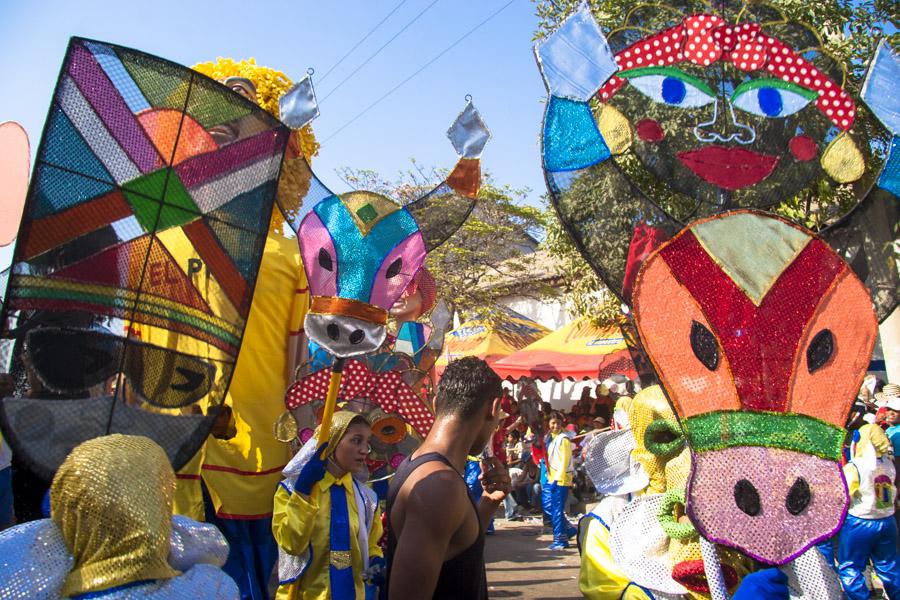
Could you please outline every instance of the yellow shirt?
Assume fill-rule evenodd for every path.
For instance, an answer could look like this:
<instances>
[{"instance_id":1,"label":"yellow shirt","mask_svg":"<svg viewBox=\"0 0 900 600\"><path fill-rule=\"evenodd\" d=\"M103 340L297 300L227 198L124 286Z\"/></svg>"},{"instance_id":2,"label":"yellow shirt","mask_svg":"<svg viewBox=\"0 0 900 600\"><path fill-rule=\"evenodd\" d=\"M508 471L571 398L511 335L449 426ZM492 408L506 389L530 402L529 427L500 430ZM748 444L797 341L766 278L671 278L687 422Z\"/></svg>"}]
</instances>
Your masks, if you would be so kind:
<instances>
[{"instance_id":1,"label":"yellow shirt","mask_svg":"<svg viewBox=\"0 0 900 600\"><path fill-rule=\"evenodd\" d=\"M315 484L308 499L297 493L290 493L280 485L275 495L273 519L273 533L277 542L287 553L301 556L307 548L311 548L312 560L301 578L294 582L280 587L277 597L307 600L326 600L331 598L329 572L331 506L330 487L334 485L343 485L347 494L350 529L351 560L357 600L364 600L363 574L368 565L363 565L359 542L359 517L354 499L352 476L349 472L337 480L327 472L323 479ZM380 511L376 511L368 540L369 558L384 556L378 544L383 532Z\"/></svg>"},{"instance_id":2,"label":"yellow shirt","mask_svg":"<svg viewBox=\"0 0 900 600\"><path fill-rule=\"evenodd\" d=\"M590 514L585 517L588 521L587 529L582 545L579 585L581 593L589 600L647 600L653 598L627 577L613 560L609 544L609 529L601 520Z\"/></svg>"},{"instance_id":3,"label":"yellow shirt","mask_svg":"<svg viewBox=\"0 0 900 600\"><path fill-rule=\"evenodd\" d=\"M548 448L548 457L547 461L548 471L548 482L555 482L563 486L572 486L573 482L573 475L570 471L570 467L572 460L572 444L570 439L564 433L560 433L553 436ZM558 439L561 435L562 439Z\"/></svg>"},{"instance_id":4,"label":"yellow shirt","mask_svg":"<svg viewBox=\"0 0 900 600\"><path fill-rule=\"evenodd\" d=\"M203 459L205 444L176 474L176 488L173 503L173 514L186 516L200 522L205 521L205 509L202 494L200 473Z\"/></svg>"},{"instance_id":5,"label":"yellow shirt","mask_svg":"<svg viewBox=\"0 0 900 600\"><path fill-rule=\"evenodd\" d=\"M271 515L274 491L281 478L281 471L289 459L289 445L274 439L273 424L284 411L283 395L294 378L287 365L289 345L298 342L308 305L308 289L296 239L288 238L270 228L265 244L251 306L238 359L225 401L232 408L237 434L230 440L207 439L201 472L218 515L225 518L264 518ZM213 346L188 335L175 335L162 328L136 323L126 323L132 335L143 341L212 360L228 360L228 356ZM205 268L191 276L194 286L218 317L228 322L238 323L237 314L215 280ZM200 258L180 228L171 228L156 236L175 260L169 268L179 268L184 276L190 260ZM196 501L200 486L185 480L182 499L192 504ZM180 474L197 474L195 458L179 472ZM206 397L197 403L205 407Z\"/></svg>"},{"instance_id":6,"label":"yellow shirt","mask_svg":"<svg viewBox=\"0 0 900 600\"><path fill-rule=\"evenodd\" d=\"M219 517L265 518L272 514L272 499L283 469L290 458L289 445L274 439L273 424L284 411L284 393L294 378L287 365L289 344L297 343L308 306L308 287L296 240L270 232L267 239L241 349L226 401L232 406L237 434L229 440L207 439L202 473Z\"/></svg>"}]
</instances>

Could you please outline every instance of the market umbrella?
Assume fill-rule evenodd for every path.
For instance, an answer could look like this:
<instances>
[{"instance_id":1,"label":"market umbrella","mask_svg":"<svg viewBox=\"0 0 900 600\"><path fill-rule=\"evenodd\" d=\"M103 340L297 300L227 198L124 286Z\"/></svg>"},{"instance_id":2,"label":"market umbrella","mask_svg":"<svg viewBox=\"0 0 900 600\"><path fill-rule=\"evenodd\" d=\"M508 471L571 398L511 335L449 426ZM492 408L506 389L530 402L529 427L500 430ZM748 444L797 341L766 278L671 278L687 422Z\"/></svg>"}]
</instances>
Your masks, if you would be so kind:
<instances>
[{"instance_id":1,"label":"market umbrella","mask_svg":"<svg viewBox=\"0 0 900 600\"><path fill-rule=\"evenodd\" d=\"M492 368L503 378L517 380L522 377L529 377L544 381L570 379L574 380L593 379L602 380L617 372L632 380L637 374L621 331L617 326L601 327L594 326L586 319L582 318L540 339L526 347L492 364Z\"/></svg>"},{"instance_id":2,"label":"market umbrella","mask_svg":"<svg viewBox=\"0 0 900 600\"><path fill-rule=\"evenodd\" d=\"M466 356L476 356L483 359L490 365L503 358L510 355L549 334L550 330L536 322L508 308L503 308L501 318L491 321L479 318L467 321L447 334L442 353L436 364L437 373L441 374L450 361Z\"/></svg>"}]
</instances>

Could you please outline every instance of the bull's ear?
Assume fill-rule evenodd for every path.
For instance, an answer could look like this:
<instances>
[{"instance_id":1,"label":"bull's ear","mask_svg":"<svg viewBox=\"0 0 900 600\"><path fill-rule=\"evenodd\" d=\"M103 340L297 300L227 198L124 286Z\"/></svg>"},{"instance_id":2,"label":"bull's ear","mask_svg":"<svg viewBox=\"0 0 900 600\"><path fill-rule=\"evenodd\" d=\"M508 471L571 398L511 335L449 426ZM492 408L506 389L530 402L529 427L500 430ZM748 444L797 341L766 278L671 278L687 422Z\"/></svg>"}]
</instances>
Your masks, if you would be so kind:
<instances>
[{"instance_id":1,"label":"bull's ear","mask_svg":"<svg viewBox=\"0 0 900 600\"><path fill-rule=\"evenodd\" d=\"M900 224L900 203L895 195L880 187L875 187L856 207L836 223L820 232L820 236L840 255L844 258L869 290L879 322L887 318L897 306L900 295L900 279L898 275L896 246Z\"/></svg>"},{"instance_id":2,"label":"bull's ear","mask_svg":"<svg viewBox=\"0 0 900 600\"><path fill-rule=\"evenodd\" d=\"M445 242L466 220L474 207L481 183L480 156L491 134L468 95L466 105L449 129L447 135L460 158L452 171L443 182L424 196L406 206L416 220L423 237L427 252Z\"/></svg>"},{"instance_id":3,"label":"bull's ear","mask_svg":"<svg viewBox=\"0 0 900 600\"><path fill-rule=\"evenodd\" d=\"M424 196L406 206L416 221L428 252L441 245L459 229L468 217L475 205L475 199L460 195L445 182L443 182Z\"/></svg>"}]
</instances>

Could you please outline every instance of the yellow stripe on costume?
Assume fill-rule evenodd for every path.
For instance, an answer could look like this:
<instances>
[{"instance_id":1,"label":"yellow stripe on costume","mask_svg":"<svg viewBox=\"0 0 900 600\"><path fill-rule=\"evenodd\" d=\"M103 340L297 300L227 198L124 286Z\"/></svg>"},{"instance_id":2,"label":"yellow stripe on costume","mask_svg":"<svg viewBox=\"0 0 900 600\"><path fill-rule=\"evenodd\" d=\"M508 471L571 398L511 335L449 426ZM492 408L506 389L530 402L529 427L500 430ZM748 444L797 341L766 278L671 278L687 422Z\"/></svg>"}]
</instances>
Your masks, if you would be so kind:
<instances>
[{"instance_id":1,"label":"yellow stripe on costume","mask_svg":"<svg viewBox=\"0 0 900 600\"><path fill-rule=\"evenodd\" d=\"M652 600L652 597L631 581L613 560L609 544L609 530L599 518L590 514L584 518L588 520L587 531L583 540L579 581L580 592L589 600Z\"/></svg>"}]
</instances>

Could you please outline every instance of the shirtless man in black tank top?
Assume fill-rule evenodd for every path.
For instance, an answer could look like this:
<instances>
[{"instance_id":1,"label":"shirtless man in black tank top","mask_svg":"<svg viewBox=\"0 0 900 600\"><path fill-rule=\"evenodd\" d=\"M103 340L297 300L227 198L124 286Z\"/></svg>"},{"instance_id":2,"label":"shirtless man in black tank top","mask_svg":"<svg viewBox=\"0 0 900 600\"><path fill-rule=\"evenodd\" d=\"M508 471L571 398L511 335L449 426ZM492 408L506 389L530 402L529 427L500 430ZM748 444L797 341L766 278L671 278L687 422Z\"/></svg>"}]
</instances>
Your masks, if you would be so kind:
<instances>
[{"instance_id":1,"label":"shirtless man in black tank top","mask_svg":"<svg viewBox=\"0 0 900 600\"><path fill-rule=\"evenodd\" d=\"M451 599L479 600L488 598L483 552L486 527L497 508L510 490L510 479L505 467L496 459L486 459L482 464L484 493L476 506L471 500L462 476L467 456L481 453L497 427L501 416L500 399L502 392L500 379L481 359L469 357L450 363L441 379L435 403L435 424L420 448L398 468L387 497L388 531L388 590L390 600Z\"/></svg>"}]
</instances>

